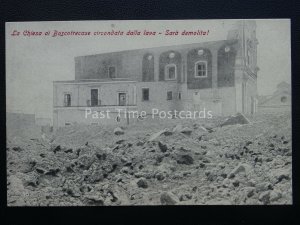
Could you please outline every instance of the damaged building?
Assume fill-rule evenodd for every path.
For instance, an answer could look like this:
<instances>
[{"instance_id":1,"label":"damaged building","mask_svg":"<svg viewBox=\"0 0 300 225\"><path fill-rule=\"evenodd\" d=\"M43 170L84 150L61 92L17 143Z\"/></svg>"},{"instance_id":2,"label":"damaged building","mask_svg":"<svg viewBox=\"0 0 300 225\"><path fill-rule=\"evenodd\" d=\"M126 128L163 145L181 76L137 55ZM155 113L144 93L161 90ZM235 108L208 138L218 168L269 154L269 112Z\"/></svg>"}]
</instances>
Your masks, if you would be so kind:
<instances>
[{"instance_id":1,"label":"damaged building","mask_svg":"<svg viewBox=\"0 0 300 225\"><path fill-rule=\"evenodd\" d=\"M145 111L150 115L153 108L166 111L175 110L201 110L205 108L211 111L213 116L225 116L241 112L247 114L252 114L256 112L257 104L257 51L256 26L255 21L239 21L233 29L229 31L226 40L189 44L114 52L75 57L75 80L65 81L53 81L53 124L55 128L80 123L88 124L113 123L123 122L125 118L118 118L117 113L108 120L95 120L85 117L85 111L87 107L97 111L109 110L114 114L116 107L130 110Z\"/></svg>"}]
</instances>

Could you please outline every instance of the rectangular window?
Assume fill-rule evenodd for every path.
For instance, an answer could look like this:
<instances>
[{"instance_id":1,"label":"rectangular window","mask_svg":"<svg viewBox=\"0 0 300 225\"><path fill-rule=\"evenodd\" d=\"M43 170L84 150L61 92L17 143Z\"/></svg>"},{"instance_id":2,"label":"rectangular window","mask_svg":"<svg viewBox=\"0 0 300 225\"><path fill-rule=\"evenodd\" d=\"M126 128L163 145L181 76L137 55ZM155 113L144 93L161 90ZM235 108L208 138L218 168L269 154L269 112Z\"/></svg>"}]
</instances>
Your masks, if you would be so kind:
<instances>
[{"instance_id":1,"label":"rectangular window","mask_svg":"<svg viewBox=\"0 0 300 225\"><path fill-rule=\"evenodd\" d=\"M91 106L98 106L98 89L91 89Z\"/></svg>"},{"instance_id":2,"label":"rectangular window","mask_svg":"<svg viewBox=\"0 0 300 225\"><path fill-rule=\"evenodd\" d=\"M70 126L72 124L69 122L65 122L65 126Z\"/></svg>"},{"instance_id":3,"label":"rectangular window","mask_svg":"<svg viewBox=\"0 0 300 225\"><path fill-rule=\"evenodd\" d=\"M167 100L172 100L172 91L168 91L167 94Z\"/></svg>"},{"instance_id":4,"label":"rectangular window","mask_svg":"<svg viewBox=\"0 0 300 225\"><path fill-rule=\"evenodd\" d=\"M207 62L205 61L199 61L201 62L197 62L195 65L195 77L207 77Z\"/></svg>"},{"instance_id":5,"label":"rectangular window","mask_svg":"<svg viewBox=\"0 0 300 225\"><path fill-rule=\"evenodd\" d=\"M169 64L171 65L166 65L165 70L165 80L175 80L177 76L176 65L174 64Z\"/></svg>"},{"instance_id":6,"label":"rectangular window","mask_svg":"<svg viewBox=\"0 0 300 225\"><path fill-rule=\"evenodd\" d=\"M181 100L181 92L178 92L178 100Z\"/></svg>"},{"instance_id":7,"label":"rectangular window","mask_svg":"<svg viewBox=\"0 0 300 225\"><path fill-rule=\"evenodd\" d=\"M71 94L64 94L64 106L66 107L70 107L71 105Z\"/></svg>"},{"instance_id":8,"label":"rectangular window","mask_svg":"<svg viewBox=\"0 0 300 225\"><path fill-rule=\"evenodd\" d=\"M142 100L145 101L149 101L149 88L143 88L142 91Z\"/></svg>"},{"instance_id":9,"label":"rectangular window","mask_svg":"<svg viewBox=\"0 0 300 225\"><path fill-rule=\"evenodd\" d=\"M112 66L108 68L109 78L116 78L116 67Z\"/></svg>"}]
</instances>

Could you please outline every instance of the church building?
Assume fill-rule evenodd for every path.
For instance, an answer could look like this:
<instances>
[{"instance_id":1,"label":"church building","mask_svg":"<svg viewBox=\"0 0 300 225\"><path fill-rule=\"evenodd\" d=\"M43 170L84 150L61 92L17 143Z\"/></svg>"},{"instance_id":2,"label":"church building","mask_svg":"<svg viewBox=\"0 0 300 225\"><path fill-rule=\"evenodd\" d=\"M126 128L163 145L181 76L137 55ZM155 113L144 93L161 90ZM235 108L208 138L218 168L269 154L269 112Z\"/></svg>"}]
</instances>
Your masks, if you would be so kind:
<instances>
[{"instance_id":1,"label":"church building","mask_svg":"<svg viewBox=\"0 0 300 225\"><path fill-rule=\"evenodd\" d=\"M116 107L140 111L145 111L150 115L153 108L166 111L175 110L210 110L213 116L226 116L241 112L245 114L252 114L256 112L257 104L257 51L256 26L255 21L239 21L233 29L229 31L226 40L150 48L75 57L75 79L67 81L53 81L53 117L54 127L61 127L79 123L90 124L113 123L124 123L124 118L113 117L109 120L95 120L91 118L86 118L86 109L90 108L94 111L101 111L109 109L112 113L116 111Z\"/></svg>"}]
</instances>

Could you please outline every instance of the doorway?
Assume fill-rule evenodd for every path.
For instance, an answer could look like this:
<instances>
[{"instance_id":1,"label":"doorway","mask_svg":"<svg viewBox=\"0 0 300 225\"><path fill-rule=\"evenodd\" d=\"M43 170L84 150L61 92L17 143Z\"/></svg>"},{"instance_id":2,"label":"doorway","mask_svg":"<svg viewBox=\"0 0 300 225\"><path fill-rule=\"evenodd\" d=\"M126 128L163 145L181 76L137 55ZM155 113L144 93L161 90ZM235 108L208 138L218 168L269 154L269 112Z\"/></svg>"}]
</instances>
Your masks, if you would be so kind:
<instances>
[{"instance_id":1,"label":"doorway","mask_svg":"<svg viewBox=\"0 0 300 225\"><path fill-rule=\"evenodd\" d=\"M126 104L126 93L119 93L119 106L125 106Z\"/></svg>"}]
</instances>

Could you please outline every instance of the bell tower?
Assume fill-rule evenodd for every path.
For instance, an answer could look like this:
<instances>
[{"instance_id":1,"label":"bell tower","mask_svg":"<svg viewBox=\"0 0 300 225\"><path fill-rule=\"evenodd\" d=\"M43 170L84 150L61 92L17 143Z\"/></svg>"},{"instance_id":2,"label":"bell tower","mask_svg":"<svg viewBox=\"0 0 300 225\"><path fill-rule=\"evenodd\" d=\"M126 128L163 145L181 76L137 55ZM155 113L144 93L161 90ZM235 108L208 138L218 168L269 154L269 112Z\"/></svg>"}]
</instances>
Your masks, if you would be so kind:
<instances>
[{"instance_id":1,"label":"bell tower","mask_svg":"<svg viewBox=\"0 0 300 225\"><path fill-rule=\"evenodd\" d=\"M236 111L244 113L252 113L256 112L257 96L257 73L259 69L257 66L257 49L258 41L256 37L256 22L253 20L241 20L235 24L233 29L228 32L227 39L230 40L234 39L238 41L238 49L235 66L235 77L236 99Z\"/></svg>"}]
</instances>

